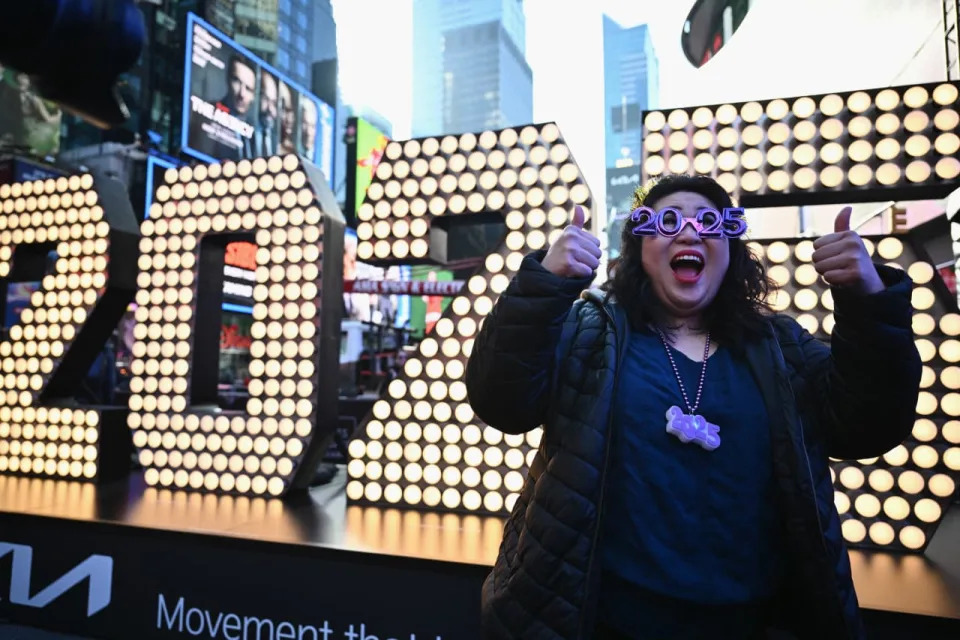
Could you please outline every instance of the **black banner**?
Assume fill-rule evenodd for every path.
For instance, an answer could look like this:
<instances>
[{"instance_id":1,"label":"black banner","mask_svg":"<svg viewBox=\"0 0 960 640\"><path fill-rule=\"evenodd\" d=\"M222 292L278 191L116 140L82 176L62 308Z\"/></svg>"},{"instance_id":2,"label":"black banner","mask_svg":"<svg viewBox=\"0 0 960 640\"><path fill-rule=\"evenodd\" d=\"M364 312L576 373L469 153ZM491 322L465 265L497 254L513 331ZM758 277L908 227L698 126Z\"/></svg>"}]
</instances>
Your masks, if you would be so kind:
<instances>
[{"instance_id":1,"label":"black banner","mask_svg":"<svg viewBox=\"0 0 960 640\"><path fill-rule=\"evenodd\" d=\"M488 567L416 559L318 547L267 542L3 513L0 517L0 618L39 628L118 640L139 639L210 638L220 640L443 640L479 638L480 586ZM307 528L324 526L323 522L296 523Z\"/></svg>"}]
</instances>

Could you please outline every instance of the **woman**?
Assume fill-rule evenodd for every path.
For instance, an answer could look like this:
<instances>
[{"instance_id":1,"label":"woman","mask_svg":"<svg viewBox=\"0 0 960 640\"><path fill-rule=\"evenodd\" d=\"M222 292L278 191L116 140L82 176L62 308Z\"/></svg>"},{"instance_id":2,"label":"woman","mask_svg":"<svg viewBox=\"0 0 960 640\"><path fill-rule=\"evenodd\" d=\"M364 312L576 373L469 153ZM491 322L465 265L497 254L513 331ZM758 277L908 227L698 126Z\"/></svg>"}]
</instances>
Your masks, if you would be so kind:
<instances>
[{"instance_id":1,"label":"woman","mask_svg":"<svg viewBox=\"0 0 960 640\"><path fill-rule=\"evenodd\" d=\"M628 219L622 235L622 254L604 296L591 291L580 298L599 264L599 241L583 229L583 211L578 207L573 220L550 250L528 256L483 326L466 371L470 401L479 418L508 433L519 433L544 425L544 438L505 530L498 561L483 588L483 625L489 638L860 638L864 634L834 501L827 456L857 459L881 455L902 441L912 428L921 369L911 330L911 283L904 272L872 263L859 236L849 229L849 208L838 216L836 232L815 241L814 266L833 289L836 324L829 347L815 340L790 318L770 313L763 303L768 287L762 267L741 238L702 238L690 223L676 237L636 235L637 220ZM669 176L636 193L635 206L678 209L687 220L703 208L733 207L728 194L707 177ZM776 628L789 635L765 635Z\"/></svg>"}]
</instances>

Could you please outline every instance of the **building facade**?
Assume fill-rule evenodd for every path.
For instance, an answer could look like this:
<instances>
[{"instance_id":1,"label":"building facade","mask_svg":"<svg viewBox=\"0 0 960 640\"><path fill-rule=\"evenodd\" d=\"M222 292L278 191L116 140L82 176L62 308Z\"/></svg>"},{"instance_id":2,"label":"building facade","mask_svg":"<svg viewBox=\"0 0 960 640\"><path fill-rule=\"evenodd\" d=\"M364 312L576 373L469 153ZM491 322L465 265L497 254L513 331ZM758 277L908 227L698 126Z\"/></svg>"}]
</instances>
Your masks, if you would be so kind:
<instances>
[{"instance_id":1,"label":"building facade","mask_svg":"<svg viewBox=\"0 0 960 640\"><path fill-rule=\"evenodd\" d=\"M626 29L605 15L603 21L604 56L605 116L605 158L607 167L627 166L627 160L637 164L640 159L642 128L641 111L657 107L658 102L658 64L648 26L641 25Z\"/></svg>"},{"instance_id":2,"label":"building facade","mask_svg":"<svg viewBox=\"0 0 960 640\"><path fill-rule=\"evenodd\" d=\"M639 180L642 136L642 112L658 106L659 73L657 60L648 26L644 25L626 28L604 15L603 22L605 117L605 154L607 189L606 205L609 223L607 229L610 257L615 259L619 254L619 240L623 218L629 213L633 192Z\"/></svg>"},{"instance_id":3,"label":"building facade","mask_svg":"<svg viewBox=\"0 0 960 640\"><path fill-rule=\"evenodd\" d=\"M305 89L312 92L332 106L337 104L336 47L336 28L329 0L162 0L157 3L143 3L141 7L147 28L147 40L139 63L120 78L119 90L130 112L130 118L124 126L104 131L68 114L64 117L61 151L65 162L82 162L85 166L124 167L115 172L127 185L135 204L143 203L142 192L146 187L145 153L162 156L170 163L179 162L183 116L183 90L188 13L195 13L260 58L264 59ZM315 60L326 60L330 71L316 76L313 68Z\"/></svg>"},{"instance_id":4,"label":"building facade","mask_svg":"<svg viewBox=\"0 0 960 640\"><path fill-rule=\"evenodd\" d=\"M525 58L525 21L522 0L414 0L413 31L413 135L417 137L506 127L527 124L532 121L532 72Z\"/></svg>"},{"instance_id":5,"label":"building facade","mask_svg":"<svg viewBox=\"0 0 960 640\"><path fill-rule=\"evenodd\" d=\"M204 15L209 22L255 54L304 87L310 87L313 60L315 4L313 0L206 0ZM329 0L324 3L329 7Z\"/></svg>"}]
</instances>

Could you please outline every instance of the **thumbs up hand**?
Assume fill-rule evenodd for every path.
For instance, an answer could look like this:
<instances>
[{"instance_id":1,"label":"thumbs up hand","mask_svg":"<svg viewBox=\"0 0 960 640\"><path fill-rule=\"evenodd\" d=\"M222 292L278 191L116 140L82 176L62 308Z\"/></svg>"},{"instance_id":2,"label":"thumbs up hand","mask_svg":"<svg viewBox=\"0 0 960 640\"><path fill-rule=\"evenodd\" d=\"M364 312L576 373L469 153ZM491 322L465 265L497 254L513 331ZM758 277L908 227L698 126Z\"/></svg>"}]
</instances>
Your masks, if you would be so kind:
<instances>
[{"instance_id":1,"label":"thumbs up hand","mask_svg":"<svg viewBox=\"0 0 960 640\"><path fill-rule=\"evenodd\" d=\"M541 263L544 268L556 275L568 278L578 278L591 276L598 267L601 255L600 242L598 238L583 229L585 221L585 211L578 204L575 208L572 223L565 228L557 240L549 249Z\"/></svg>"},{"instance_id":2,"label":"thumbs up hand","mask_svg":"<svg viewBox=\"0 0 960 640\"><path fill-rule=\"evenodd\" d=\"M831 287L847 288L861 295L867 295L884 290L884 285L859 235L850 229L851 207L845 207L835 219L834 232L816 239L814 243L813 264L816 270Z\"/></svg>"}]
</instances>

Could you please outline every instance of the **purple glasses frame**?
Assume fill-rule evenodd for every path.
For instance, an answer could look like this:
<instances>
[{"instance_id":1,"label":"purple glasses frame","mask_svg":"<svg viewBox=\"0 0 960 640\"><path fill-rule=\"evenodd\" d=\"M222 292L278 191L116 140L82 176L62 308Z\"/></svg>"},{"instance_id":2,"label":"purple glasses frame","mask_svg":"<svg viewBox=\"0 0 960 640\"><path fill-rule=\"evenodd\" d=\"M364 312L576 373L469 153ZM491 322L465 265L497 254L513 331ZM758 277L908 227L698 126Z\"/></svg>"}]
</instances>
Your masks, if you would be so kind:
<instances>
[{"instance_id":1,"label":"purple glasses frame","mask_svg":"<svg viewBox=\"0 0 960 640\"><path fill-rule=\"evenodd\" d=\"M630 219L637 224L631 232L638 236L651 236L660 235L668 237L677 237L687 225L692 225L700 238L739 238L747 232L747 224L743 217L745 213L742 207L726 207L721 212L714 208L702 207L694 218L684 217L681 211L674 207L666 207L658 212L649 207L641 206L631 212ZM664 225L664 216L667 214L672 214L682 220L675 230ZM710 222L704 221L709 214L715 218Z\"/></svg>"}]
</instances>

